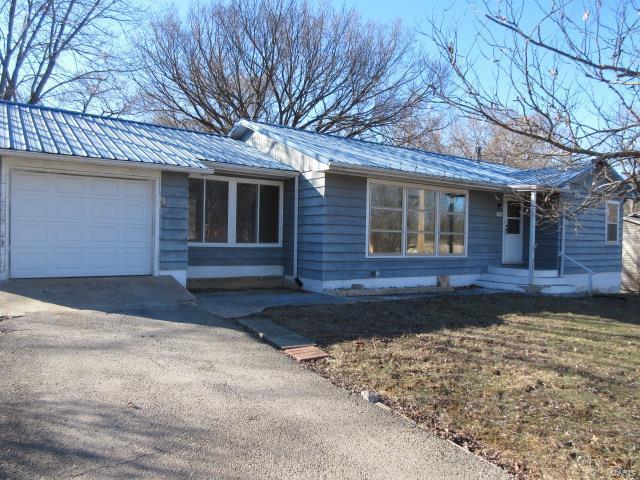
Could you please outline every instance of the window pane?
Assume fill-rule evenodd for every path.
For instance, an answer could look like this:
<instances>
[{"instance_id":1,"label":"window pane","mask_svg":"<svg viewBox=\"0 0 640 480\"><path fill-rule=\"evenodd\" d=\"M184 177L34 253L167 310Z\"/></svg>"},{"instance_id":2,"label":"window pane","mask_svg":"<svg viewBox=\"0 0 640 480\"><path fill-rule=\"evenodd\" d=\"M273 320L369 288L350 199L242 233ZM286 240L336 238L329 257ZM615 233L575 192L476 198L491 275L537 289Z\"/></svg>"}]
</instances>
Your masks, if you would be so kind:
<instances>
[{"instance_id":1,"label":"window pane","mask_svg":"<svg viewBox=\"0 0 640 480\"><path fill-rule=\"evenodd\" d=\"M407 249L407 254L414 255L425 255L434 254L435 250L435 233L408 233L406 249Z\"/></svg>"},{"instance_id":2,"label":"window pane","mask_svg":"<svg viewBox=\"0 0 640 480\"><path fill-rule=\"evenodd\" d=\"M390 185L378 184L371 184L370 191L371 200L370 207L402 208L403 189L404 188Z\"/></svg>"},{"instance_id":3,"label":"window pane","mask_svg":"<svg viewBox=\"0 0 640 480\"><path fill-rule=\"evenodd\" d=\"M618 223L618 206L617 204L613 204L609 203L611 204L607 204L608 212L608 223Z\"/></svg>"},{"instance_id":4,"label":"window pane","mask_svg":"<svg viewBox=\"0 0 640 480\"><path fill-rule=\"evenodd\" d=\"M507 216L510 217L520 217L521 213L521 207L520 203L512 202L511 201L507 203Z\"/></svg>"},{"instance_id":5,"label":"window pane","mask_svg":"<svg viewBox=\"0 0 640 480\"><path fill-rule=\"evenodd\" d=\"M411 211L411 210L407 212L407 230L412 231L418 231L435 232L435 213L427 212Z\"/></svg>"},{"instance_id":6,"label":"window pane","mask_svg":"<svg viewBox=\"0 0 640 480\"><path fill-rule=\"evenodd\" d=\"M237 183L237 190L236 225L236 242L241 243L257 243L257 211L258 185L254 184L249 184Z\"/></svg>"},{"instance_id":7,"label":"window pane","mask_svg":"<svg viewBox=\"0 0 640 480\"><path fill-rule=\"evenodd\" d=\"M279 187L267 185L260 185L260 223L259 242L264 243L278 243L279 239Z\"/></svg>"},{"instance_id":8,"label":"window pane","mask_svg":"<svg viewBox=\"0 0 640 480\"><path fill-rule=\"evenodd\" d=\"M401 254L401 240L402 234L399 232L388 233L390 232L370 232L369 253L373 255L388 254Z\"/></svg>"},{"instance_id":9,"label":"window pane","mask_svg":"<svg viewBox=\"0 0 640 480\"><path fill-rule=\"evenodd\" d=\"M441 234L439 241L439 255L464 255L464 235L452 234L446 234Z\"/></svg>"},{"instance_id":10,"label":"window pane","mask_svg":"<svg viewBox=\"0 0 640 480\"><path fill-rule=\"evenodd\" d=\"M188 240L202 242L202 228L203 188L204 180L198 179L189 179L189 211Z\"/></svg>"},{"instance_id":11,"label":"window pane","mask_svg":"<svg viewBox=\"0 0 640 480\"><path fill-rule=\"evenodd\" d=\"M426 210L435 211L436 207L436 191L409 188L407 191L407 208L413 210Z\"/></svg>"},{"instance_id":12,"label":"window pane","mask_svg":"<svg viewBox=\"0 0 640 480\"><path fill-rule=\"evenodd\" d=\"M206 187L205 227L205 242L227 243L228 235L228 183L223 181L218 181L206 180Z\"/></svg>"},{"instance_id":13,"label":"window pane","mask_svg":"<svg viewBox=\"0 0 640 480\"><path fill-rule=\"evenodd\" d=\"M396 230L400 231L402 228L402 210L371 209L370 214L370 226L371 230Z\"/></svg>"},{"instance_id":14,"label":"window pane","mask_svg":"<svg viewBox=\"0 0 640 480\"><path fill-rule=\"evenodd\" d=\"M607 241L612 243L618 241L618 225L616 224L608 224L607 227Z\"/></svg>"},{"instance_id":15,"label":"window pane","mask_svg":"<svg viewBox=\"0 0 640 480\"><path fill-rule=\"evenodd\" d=\"M440 231L446 233L455 233L464 234L464 222L465 218L464 215L446 214L441 214L440 221Z\"/></svg>"},{"instance_id":16,"label":"window pane","mask_svg":"<svg viewBox=\"0 0 640 480\"><path fill-rule=\"evenodd\" d=\"M441 213L447 212L464 213L465 203L465 195L461 194L447 193L442 192L440 196L440 203Z\"/></svg>"},{"instance_id":17,"label":"window pane","mask_svg":"<svg viewBox=\"0 0 640 480\"><path fill-rule=\"evenodd\" d=\"M520 234L520 231L521 223L519 219L508 219L507 222L506 233L509 234Z\"/></svg>"}]
</instances>

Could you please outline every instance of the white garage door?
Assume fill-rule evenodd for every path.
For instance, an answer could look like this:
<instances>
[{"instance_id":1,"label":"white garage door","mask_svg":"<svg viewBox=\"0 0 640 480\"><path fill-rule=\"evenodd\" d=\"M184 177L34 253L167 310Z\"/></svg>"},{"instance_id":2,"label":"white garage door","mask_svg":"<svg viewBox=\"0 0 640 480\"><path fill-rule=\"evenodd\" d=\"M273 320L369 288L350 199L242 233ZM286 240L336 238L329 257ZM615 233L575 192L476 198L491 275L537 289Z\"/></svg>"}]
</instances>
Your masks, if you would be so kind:
<instances>
[{"instance_id":1,"label":"white garage door","mask_svg":"<svg viewBox=\"0 0 640 480\"><path fill-rule=\"evenodd\" d=\"M153 182L73 175L14 171L10 177L10 275L15 278L130 275L147 275L152 273L153 205Z\"/></svg>"}]
</instances>

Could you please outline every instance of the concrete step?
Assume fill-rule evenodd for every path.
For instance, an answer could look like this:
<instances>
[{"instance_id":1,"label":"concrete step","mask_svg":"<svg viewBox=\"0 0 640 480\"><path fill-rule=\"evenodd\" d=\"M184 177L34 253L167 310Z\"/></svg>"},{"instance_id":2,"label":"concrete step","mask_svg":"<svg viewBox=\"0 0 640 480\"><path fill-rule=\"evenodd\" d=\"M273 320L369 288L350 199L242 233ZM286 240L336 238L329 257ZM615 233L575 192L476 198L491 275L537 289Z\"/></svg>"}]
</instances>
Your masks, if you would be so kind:
<instances>
[{"instance_id":1,"label":"concrete step","mask_svg":"<svg viewBox=\"0 0 640 480\"><path fill-rule=\"evenodd\" d=\"M474 284L481 287L491 289L504 291L523 292L527 290L521 285L502 282L490 281L478 279Z\"/></svg>"},{"instance_id":2,"label":"concrete step","mask_svg":"<svg viewBox=\"0 0 640 480\"><path fill-rule=\"evenodd\" d=\"M487 270L488 274L507 275L511 275L515 276L528 277L529 273L528 269L524 268L520 268L498 267L489 266ZM539 278L558 277L558 270L548 269L536 269L534 272L534 278Z\"/></svg>"},{"instance_id":3,"label":"concrete step","mask_svg":"<svg viewBox=\"0 0 640 480\"><path fill-rule=\"evenodd\" d=\"M553 285L544 287L541 293L548 294L572 294L577 293L577 288L573 285L561 284L563 285Z\"/></svg>"},{"instance_id":4,"label":"concrete step","mask_svg":"<svg viewBox=\"0 0 640 480\"><path fill-rule=\"evenodd\" d=\"M502 275L490 273L480 275L480 280L516 284L520 285L524 284L528 284L528 276L526 277L518 275ZM543 286L560 285L565 284L563 279L559 277L534 277L534 281L536 285L545 285Z\"/></svg>"}]
</instances>

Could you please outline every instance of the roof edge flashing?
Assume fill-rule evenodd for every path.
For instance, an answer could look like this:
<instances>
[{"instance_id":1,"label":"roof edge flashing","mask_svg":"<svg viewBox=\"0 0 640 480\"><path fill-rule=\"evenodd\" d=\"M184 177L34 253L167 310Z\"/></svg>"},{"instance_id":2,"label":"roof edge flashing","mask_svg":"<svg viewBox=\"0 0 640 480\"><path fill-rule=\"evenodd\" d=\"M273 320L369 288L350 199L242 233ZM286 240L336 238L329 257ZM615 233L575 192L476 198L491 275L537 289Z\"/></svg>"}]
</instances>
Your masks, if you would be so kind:
<instances>
[{"instance_id":1,"label":"roof edge flashing","mask_svg":"<svg viewBox=\"0 0 640 480\"><path fill-rule=\"evenodd\" d=\"M475 182L456 178L435 176L422 173L416 173L397 170L379 169L381 168L355 166L344 164L337 162L331 162L329 170L330 173L338 173L362 176L370 175L378 177L388 177L418 180L431 183L456 187L475 188L484 190L499 191L501 192L510 190L508 186L503 184L483 182Z\"/></svg>"},{"instance_id":2,"label":"roof edge flashing","mask_svg":"<svg viewBox=\"0 0 640 480\"><path fill-rule=\"evenodd\" d=\"M146 162L107 158L83 156L58 154L42 152L35 152L3 148L0 148L0 157L23 159L34 159L55 161L90 164L103 166L114 165L130 168L140 168L189 173L191 172L206 173L213 173L215 169L205 166L202 168Z\"/></svg>"},{"instance_id":3,"label":"roof edge flashing","mask_svg":"<svg viewBox=\"0 0 640 480\"><path fill-rule=\"evenodd\" d=\"M296 170L277 169L264 167L256 167L231 164L219 162L205 161L205 165L214 164L211 168L216 172L225 172L243 174L255 176L265 176L287 178L293 178L301 173ZM209 174L207 171L205 174Z\"/></svg>"}]
</instances>

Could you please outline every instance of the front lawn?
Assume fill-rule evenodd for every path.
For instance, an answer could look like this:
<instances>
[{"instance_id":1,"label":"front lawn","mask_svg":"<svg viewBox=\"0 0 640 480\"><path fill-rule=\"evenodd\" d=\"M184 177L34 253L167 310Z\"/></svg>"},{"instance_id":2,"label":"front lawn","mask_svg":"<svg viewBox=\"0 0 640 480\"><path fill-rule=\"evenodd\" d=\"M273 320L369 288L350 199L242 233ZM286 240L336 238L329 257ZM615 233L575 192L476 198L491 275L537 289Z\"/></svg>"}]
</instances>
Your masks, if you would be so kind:
<instances>
[{"instance_id":1,"label":"front lawn","mask_svg":"<svg viewBox=\"0 0 640 480\"><path fill-rule=\"evenodd\" d=\"M522 478L575 479L640 478L640 296L571 298L507 295L456 296L329 306L325 305L271 309L262 314L295 331L314 339L332 355L330 359L314 363L313 367L336 383L356 391L372 388L381 394L385 403L417 420L421 425L491 459Z\"/></svg>"}]
</instances>

